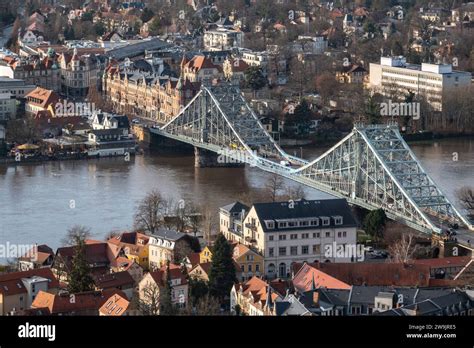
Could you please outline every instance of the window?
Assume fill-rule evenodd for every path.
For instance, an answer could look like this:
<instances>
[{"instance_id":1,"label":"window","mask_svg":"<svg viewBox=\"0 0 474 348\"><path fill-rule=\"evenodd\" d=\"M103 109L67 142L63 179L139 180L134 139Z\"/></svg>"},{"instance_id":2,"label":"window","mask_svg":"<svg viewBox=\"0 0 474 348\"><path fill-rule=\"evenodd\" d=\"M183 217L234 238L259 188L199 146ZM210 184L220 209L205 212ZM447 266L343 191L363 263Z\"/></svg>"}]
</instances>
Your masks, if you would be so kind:
<instances>
[{"instance_id":1,"label":"window","mask_svg":"<svg viewBox=\"0 0 474 348\"><path fill-rule=\"evenodd\" d=\"M280 247L279 250L279 256L286 256L286 247Z\"/></svg>"},{"instance_id":2,"label":"window","mask_svg":"<svg viewBox=\"0 0 474 348\"><path fill-rule=\"evenodd\" d=\"M244 265L241 265L241 271L244 272L245 270L245 269Z\"/></svg>"},{"instance_id":3,"label":"window","mask_svg":"<svg viewBox=\"0 0 474 348\"><path fill-rule=\"evenodd\" d=\"M255 268L256 272L259 272L260 270L260 265L258 264L257 263Z\"/></svg>"},{"instance_id":4,"label":"window","mask_svg":"<svg viewBox=\"0 0 474 348\"><path fill-rule=\"evenodd\" d=\"M285 234L281 234L280 236L279 234L279 240L286 240L286 235Z\"/></svg>"},{"instance_id":5,"label":"window","mask_svg":"<svg viewBox=\"0 0 474 348\"><path fill-rule=\"evenodd\" d=\"M309 246L307 245L303 246L302 247L302 253L303 255L307 255L309 252Z\"/></svg>"},{"instance_id":6,"label":"window","mask_svg":"<svg viewBox=\"0 0 474 348\"><path fill-rule=\"evenodd\" d=\"M310 223L311 226L319 226L319 219L313 219L315 220L311 220Z\"/></svg>"},{"instance_id":7,"label":"window","mask_svg":"<svg viewBox=\"0 0 474 348\"><path fill-rule=\"evenodd\" d=\"M326 238L329 238L331 236L330 232L326 232L325 235Z\"/></svg>"},{"instance_id":8,"label":"window","mask_svg":"<svg viewBox=\"0 0 474 348\"><path fill-rule=\"evenodd\" d=\"M269 235L269 241L273 241L274 240L274 236L273 235Z\"/></svg>"},{"instance_id":9,"label":"window","mask_svg":"<svg viewBox=\"0 0 474 348\"><path fill-rule=\"evenodd\" d=\"M338 238L341 238L342 236L342 232L338 232L337 234Z\"/></svg>"},{"instance_id":10,"label":"window","mask_svg":"<svg viewBox=\"0 0 474 348\"><path fill-rule=\"evenodd\" d=\"M308 239L309 237L309 233L303 233L302 235L302 239Z\"/></svg>"},{"instance_id":11,"label":"window","mask_svg":"<svg viewBox=\"0 0 474 348\"><path fill-rule=\"evenodd\" d=\"M342 225L343 221L342 216L335 216L334 219L335 225Z\"/></svg>"},{"instance_id":12,"label":"window","mask_svg":"<svg viewBox=\"0 0 474 348\"><path fill-rule=\"evenodd\" d=\"M297 223L293 221L289 221L291 222L288 222L288 226L291 227L296 227L297 225Z\"/></svg>"},{"instance_id":13,"label":"window","mask_svg":"<svg viewBox=\"0 0 474 348\"><path fill-rule=\"evenodd\" d=\"M345 232L342 232L342 236L345 237L347 237L347 232L343 231Z\"/></svg>"},{"instance_id":14,"label":"window","mask_svg":"<svg viewBox=\"0 0 474 348\"><path fill-rule=\"evenodd\" d=\"M313 254L320 254L320 245L313 245Z\"/></svg>"},{"instance_id":15,"label":"window","mask_svg":"<svg viewBox=\"0 0 474 348\"><path fill-rule=\"evenodd\" d=\"M274 248L269 248L269 257L273 257L274 255Z\"/></svg>"},{"instance_id":16,"label":"window","mask_svg":"<svg viewBox=\"0 0 474 348\"><path fill-rule=\"evenodd\" d=\"M279 228L286 228L287 227L287 223L285 222L279 222L278 225Z\"/></svg>"},{"instance_id":17,"label":"window","mask_svg":"<svg viewBox=\"0 0 474 348\"><path fill-rule=\"evenodd\" d=\"M322 219L322 225L324 226L328 226L330 224L330 220L329 217L324 217L320 218Z\"/></svg>"},{"instance_id":18,"label":"window","mask_svg":"<svg viewBox=\"0 0 474 348\"><path fill-rule=\"evenodd\" d=\"M290 254L293 255L297 255L298 253L298 247L296 246L291 246L290 249Z\"/></svg>"},{"instance_id":19,"label":"window","mask_svg":"<svg viewBox=\"0 0 474 348\"><path fill-rule=\"evenodd\" d=\"M300 226L308 226L309 224L309 222L305 220L304 221L300 221Z\"/></svg>"},{"instance_id":20,"label":"window","mask_svg":"<svg viewBox=\"0 0 474 348\"><path fill-rule=\"evenodd\" d=\"M297 234L291 234L290 237L290 239L294 240L297 239Z\"/></svg>"},{"instance_id":21,"label":"window","mask_svg":"<svg viewBox=\"0 0 474 348\"><path fill-rule=\"evenodd\" d=\"M266 221L267 228L270 229L274 229L274 222L272 221Z\"/></svg>"},{"instance_id":22,"label":"window","mask_svg":"<svg viewBox=\"0 0 474 348\"><path fill-rule=\"evenodd\" d=\"M248 266L248 272L252 272L252 266L250 263Z\"/></svg>"}]
</instances>

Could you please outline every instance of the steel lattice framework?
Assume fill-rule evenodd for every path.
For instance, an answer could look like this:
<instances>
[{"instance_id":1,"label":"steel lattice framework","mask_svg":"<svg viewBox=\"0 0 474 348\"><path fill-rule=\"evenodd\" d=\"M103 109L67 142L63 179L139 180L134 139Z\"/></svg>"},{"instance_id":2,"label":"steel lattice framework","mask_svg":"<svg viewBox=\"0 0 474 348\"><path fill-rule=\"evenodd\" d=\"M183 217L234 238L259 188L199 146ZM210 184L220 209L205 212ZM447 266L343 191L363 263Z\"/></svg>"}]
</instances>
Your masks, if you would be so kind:
<instances>
[{"instance_id":1,"label":"steel lattice framework","mask_svg":"<svg viewBox=\"0 0 474 348\"><path fill-rule=\"evenodd\" d=\"M380 208L384 209L388 217L392 218L420 231L442 233L438 226L441 221L448 221L472 227L468 221L459 213L424 170L400 134L396 124L382 125L355 125L353 131L332 148L315 160L310 162L286 154L265 130L237 87L229 85L221 85L213 87L202 87L200 91L180 113L160 129L152 130L156 133L206 149L219 153L246 154L238 157L240 160L333 195L346 198L349 202L371 210ZM290 162L291 167L281 164L281 159Z\"/></svg>"}]
</instances>

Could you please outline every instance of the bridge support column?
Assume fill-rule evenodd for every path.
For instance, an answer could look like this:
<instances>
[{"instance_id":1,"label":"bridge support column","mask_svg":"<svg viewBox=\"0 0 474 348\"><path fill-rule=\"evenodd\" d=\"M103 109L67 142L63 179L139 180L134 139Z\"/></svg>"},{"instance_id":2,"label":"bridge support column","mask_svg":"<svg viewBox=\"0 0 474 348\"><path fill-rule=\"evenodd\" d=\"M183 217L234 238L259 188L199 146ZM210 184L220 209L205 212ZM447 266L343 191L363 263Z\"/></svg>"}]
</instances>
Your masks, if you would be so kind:
<instances>
[{"instance_id":1,"label":"bridge support column","mask_svg":"<svg viewBox=\"0 0 474 348\"><path fill-rule=\"evenodd\" d=\"M234 160L228 158L223 155L218 154L208 150L196 147L194 148L195 158L195 168L218 167L244 167L245 163L238 162Z\"/></svg>"}]
</instances>

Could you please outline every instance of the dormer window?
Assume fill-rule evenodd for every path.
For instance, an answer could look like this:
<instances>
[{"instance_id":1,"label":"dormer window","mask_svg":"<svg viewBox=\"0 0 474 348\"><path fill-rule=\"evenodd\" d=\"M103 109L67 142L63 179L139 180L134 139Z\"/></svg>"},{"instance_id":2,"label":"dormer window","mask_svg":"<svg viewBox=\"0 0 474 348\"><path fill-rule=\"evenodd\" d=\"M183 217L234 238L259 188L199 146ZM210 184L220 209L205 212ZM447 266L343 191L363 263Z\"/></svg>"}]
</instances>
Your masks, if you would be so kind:
<instances>
[{"instance_id":1,"label":"dormer window","mask_svg":"<svg viewBox=\"0 0 474 348\"><path fill-rule=\"evenodd\" d=\"M274 227L274 221L268 220L266 220L265 223L267 228L270 229L274 229L275 225Z\"/></svg>"},{"instance_id":2,"label":"dormer window","mask_svg":"<svg viewBox=\"0 0 474 348\"><path fill-rule=\"evenodd\" d=\"M330 222L330 221L329 217L321 217L323 227L324 226L329 226Z\"/></svg>"},{"instance_id":3,"label":"dormer window","mask_svg":"<svg viewBox=\"0 0 474 348\"><path fill-rule=\"evenodd\" d=\"M286 228L287 226L287 222L279 222L278 225L279 228Z\"/></svg>"},{"instance_id":4,"label":"dormer window","mask_svg":"<svg viewBox=\"0 0 474 348\"><path fill-rule=\"evenodd\" d=\"M310 225L313 226L319 226L319 219L315 218L317 219L313 219L310 221Z\"/></svg>"},{"instance_id":5,"label":"dormer window","mask_svg":"<svg viewBox=\"0 0 474 348\"><path fill-rule=\"evenodd\" d=\"M334 219L335 225L341 225L343 224L343 220L342 216L337 216L333 217Z\"/></svg>"}]
</instances>

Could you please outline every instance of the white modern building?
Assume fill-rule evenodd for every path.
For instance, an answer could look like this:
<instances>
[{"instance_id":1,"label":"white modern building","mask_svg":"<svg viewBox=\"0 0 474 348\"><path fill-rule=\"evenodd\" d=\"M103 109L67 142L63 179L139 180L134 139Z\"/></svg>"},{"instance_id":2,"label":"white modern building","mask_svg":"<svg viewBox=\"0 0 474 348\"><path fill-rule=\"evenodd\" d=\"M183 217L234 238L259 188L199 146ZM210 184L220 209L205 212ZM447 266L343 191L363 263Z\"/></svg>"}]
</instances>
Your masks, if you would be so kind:
<instances>
[{"instance_id":1,"label":"white modern building","mask_svg":"<svg viewBox=\"0 0 474 348\"><path fill-rule=\"evenodd\" d=\"M471 74L468 72L458 71L454 71L451 64L433 64L423 63L420 65L409 64L403 56L398 57L381 57L380 64L370 63L370 77L369 84L372 89L384 95L386 95L398 92L402 95L406 95L411 92L426 98L435 111L442 111L443 93L449 90L456 89L461 90L471 84Z\"/></svg>"},{"instance_id":2,"label":"white modern building","mask_svg":"<svg viewBox=\"0 0 474 348\"><path fill-rule=\"evenodd\" d=\"M292 263L313 262L353 262L358 260L354 257L350 257L348 253L338 255L333 249L339 247L343 248L350 247L355 249L357 240L356 230L357 224L345 199L329 199L327 200L307 200L264 203L257 203L247 210L245 206L238 202L221 208L220 219L221 232L231 241L236 241L252 246L264 256L264 274L270 278L278 277L285 278L290 276Z\"/></svg>"},{"instance_id":3,"label":"white modern building","mask_svg":"<svg viewBox=\"0 0 474 348\"><path fill-rule=\"evenodd\" d=\"M214 29L205 31L203 41L204 39L204 48L211 51L222 50L228 50L232 48L239 47L243 47L244 37L244 33L240 31L221 27Z\"/></svg>"}]
</instances>

